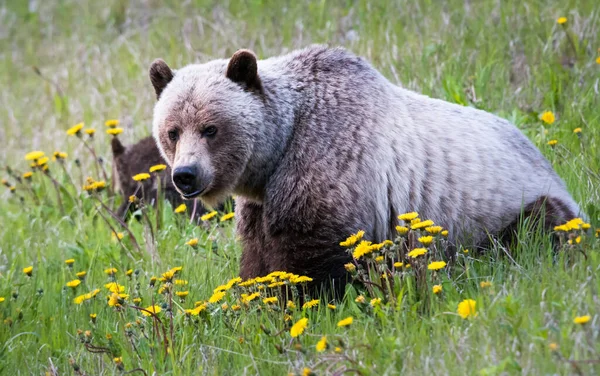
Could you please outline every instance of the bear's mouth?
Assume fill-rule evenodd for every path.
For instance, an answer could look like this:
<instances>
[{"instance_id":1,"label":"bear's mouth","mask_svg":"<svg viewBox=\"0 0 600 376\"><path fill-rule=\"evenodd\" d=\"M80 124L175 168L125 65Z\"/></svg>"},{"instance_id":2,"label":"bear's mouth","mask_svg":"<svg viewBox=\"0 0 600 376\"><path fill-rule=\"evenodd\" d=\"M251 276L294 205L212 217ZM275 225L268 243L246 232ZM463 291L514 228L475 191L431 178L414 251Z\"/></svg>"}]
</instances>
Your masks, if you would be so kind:
<instances>
[{"instance_id":1,"label":"bear's mouth","mask_svg":"<svg viewBox=\"0 0 600 376\"><path fill-rule=\"evenodd\" d=\"M192 199L197 197L201 195L206 191L206 188L203 188L205 189L194 191L196 192L188 193L182 193L180 192L183 198L186 199Z\"/></svg>"}]
</instances>

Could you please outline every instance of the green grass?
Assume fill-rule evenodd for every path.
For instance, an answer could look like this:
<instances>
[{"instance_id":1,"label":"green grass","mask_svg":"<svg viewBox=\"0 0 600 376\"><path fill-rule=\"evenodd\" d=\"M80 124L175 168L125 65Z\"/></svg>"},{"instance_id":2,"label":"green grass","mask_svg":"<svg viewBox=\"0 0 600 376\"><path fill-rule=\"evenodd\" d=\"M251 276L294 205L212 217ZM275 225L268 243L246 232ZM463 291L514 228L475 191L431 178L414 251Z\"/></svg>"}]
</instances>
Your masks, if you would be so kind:
<instances>
[{"instance_id":1,"label":"green grass","mask_svg":"<svg viewBox=\"0 0 600 376\"><path fill-rule=\"evenodd\" d=\"M306 366L318 375L346 371L364 374L596 374L600 372L599 242L590 235L579 245L552 257L547 237L524 233L509 255L499 248L480 256L461 253L451 273L427 274L426 285L417 286L410 270L396 287L395 301L376 309L353 301L359 292L352 288L334 312L322 301L317 308L291 310L292 323L306 315L310 325L298 339L291 338L281 310L270 311L260 302L233 313L216 303L191 321L180 311L210 297L214 288L237 275L240 249L230 222L193 226L167 206L163 212L164 224L156 239L157 260L150 258L153 243L144 223L132 221L129 225L142 250L137 251L128 235L120 246L97 209L98 201L81 192L81 179L89 175L99 180L89 153L77 138L65 136L65 130L80 121L97 130L93 144L110 171L109 136L104 134L104 120L118 117L126 132L120 136L127 144L149 134L155 95L146 74L150 61L160 56L173 67L230 56L237 48L251 48L262 58L314 43L340 44L369 59L392 82L437 98L487 110L513 121L547 156L587 213L594 228L600 227L600 115L599 78L600 16L597 1L406 1L322 1L316 2L242 1L37 1L31 10L25 0L0 3L0 141L0 166L9 166L18 176L29 169L22 157L30 150L65 151L70 155L64 164L78 187L74 188L56 162L50 162L50 172L68 191L62 193L64 215L59 208L51 181L40 172L35 172L31 183L18 184L14 193L0 186L0 298L0 374L75 374L74 362L86 374L120 374L113 357L122 356L125 372L140 368L149 374L301 374ZM153 336L152 321L131 307L118 311L106 304L106 268L117 267L117 279L132 297L143 297L142 307L166 300L148 282L173 266L183 266L180 277L189 281L185 303L173 298L173 341L166 355L163 342ZM458 302L469 298L477 300L478 316L465 321L456 314ZM93 346L107 348L110 354L94 354L85 349L77 330L91 330ZM102 290L96 299L75 306L73 297L98 288ZM79 271L87 271L87 278L74 292L64 285ZM539 113L552 110L558 119L551 125L539 121ZM319 354L314 347L324 334L333 347ZM593 319L585 325L573 324L574 317L588 313ZM353 325L338 329L336 322L353 315ZM170 320L164 310L159 315L170 337ZM428 293L435 282L444 285L441 295ZM195 236L200 240L196 251L184 243ZM112 208L114 199L105 192L98 196ZM569 18L565 26L555 23L559 15ZM123 273L130 268L138 273L131 280ZM76 259L72 270L63 263L68 258ZM3 168L0 177L16 183ZM234 292L226 298L231 306L236 303ZM481 281L492 281L492 287L480 288ZM31 278L21 271L32 264ZM551 138L559 141L555 148L546 145ZM84 173L73 161L80 159ZM95 325L88 314L97 313Z\"/></svg>"}]
</instances>

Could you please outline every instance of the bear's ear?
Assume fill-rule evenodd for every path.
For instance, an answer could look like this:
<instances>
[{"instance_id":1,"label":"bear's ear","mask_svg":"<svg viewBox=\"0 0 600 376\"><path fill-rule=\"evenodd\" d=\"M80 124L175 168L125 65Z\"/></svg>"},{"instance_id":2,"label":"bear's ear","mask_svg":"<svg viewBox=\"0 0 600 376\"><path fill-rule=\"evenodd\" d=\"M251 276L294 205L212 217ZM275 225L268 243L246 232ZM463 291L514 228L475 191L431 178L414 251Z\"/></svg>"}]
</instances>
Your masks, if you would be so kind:
<instances>
[{"instance_id":1,"label":"bear's ear","mask_svg":"<svg viewBox=\"0 0 600 376\"><path fill-rule=\"evenodd\" d=\"M169 67L162 59L157 59L150 65L149 73L150 79L154 87L156 94L158 100L162 92L169 82L173 79L174 75L173 71Z\"/></svg>"},{"instance_id":2,"label":"bear's ear","mask_svg":"<svg viewBox=\"0 0 600 376\"><path fill-rule=\"evenodd\" d=\"M245 85L249 89L261 91L262 88L260 79L258 75L257 66L257 59L255 55L251 50L241 49L234 53L227 66L226 77L237 83Z\"/></svg>"},{"instance_id":3,"label":"bear's ear","mask_svg":"<svg viewBox=\"0 0 600 376\"><path fill-rule=\"evenodd\" d=\"M111 146L113 154L113 158L115 158L121 155L125 152L125 148L121 142L120 141L118 137L113 137L111 141Z\"/></svg>"}]
</instances>

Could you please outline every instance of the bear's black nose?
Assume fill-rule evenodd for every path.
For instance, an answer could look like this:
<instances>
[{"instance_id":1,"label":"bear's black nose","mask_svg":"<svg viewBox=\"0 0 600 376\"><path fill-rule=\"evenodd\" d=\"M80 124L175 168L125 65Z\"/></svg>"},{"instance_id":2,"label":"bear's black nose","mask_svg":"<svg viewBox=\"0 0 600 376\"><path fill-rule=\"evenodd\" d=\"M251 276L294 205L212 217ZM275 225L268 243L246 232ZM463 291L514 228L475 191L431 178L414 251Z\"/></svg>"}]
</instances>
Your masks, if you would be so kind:
<instances>
[{"instance_id":1,"label":"bear's black nose","mask_svg":"<svg viewBox=\"0 0 600 376\"><path fill-rule=\"evenodd\" d=\"M178 189L185 194L189 194L196 191L196 185L197 171L194 166L184 166L175 168L173 172L173 182Z\"/></svg>"}]
</instances>

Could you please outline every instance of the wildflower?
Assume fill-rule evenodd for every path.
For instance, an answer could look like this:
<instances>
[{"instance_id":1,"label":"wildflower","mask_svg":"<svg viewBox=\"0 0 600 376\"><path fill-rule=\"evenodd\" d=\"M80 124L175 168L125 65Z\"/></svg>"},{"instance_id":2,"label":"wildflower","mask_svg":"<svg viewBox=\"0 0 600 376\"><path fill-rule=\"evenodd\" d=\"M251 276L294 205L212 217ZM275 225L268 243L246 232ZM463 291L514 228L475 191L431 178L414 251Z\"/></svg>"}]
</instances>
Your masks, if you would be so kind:
<instances>
[{"instance_id":1,"label":"wildflower","mask_svg":"<svg viewBox=\"0 0 600 376\"><path fill-rule=\"evenodd\" d=\"M198 238L194 238L190 239L187 243L186 241L186 245L188 245L192 247L196 247L198 243Z\"/></svg>"},{"instance_id":2,"label":"wildflower","mask_svg":"<svg viewBox=\"0 0 600 376\"><path fill-rule=\"evenodd\" d=\"M87 294L83 294L78 296L73 299L74 304L78 304L79 305L83 303L83 302L87 300Z\"/></svg>"},{"instance_id":3,"label":"wildflower","mask_svg":"<svg viewBox=\"0 0 600 376\"><path fill-rule=\"evenodd\" d=\"M37 166L41 167L42 166L46 165L49 161L49 158L46 156L43 157L37 160Z\"/></svg>"},{"instance_id":4,"label":"wildflower","mask_svg":"<svg viewBox=\"0 0 600 376\"><path fill-rule=\"evenodd\" d=\"M125 294L119 294L114 292L109 296L108 305L112 307L116 306L120 306L123 302L123 301L129 297L129 295Z\"/></svg>"},{"instance_id":5,"label":"wildflower","mask_svg":"<svg viewBox=\"0 0 600 376\"><path fill-rule=\"evenodd\" d=\"M114 241L118 240L122 240L124 236L124 233L120 232L114 233L116 232L112 232L111 235L111 239Z\"/></svg>"},{"instance_id":6,"label":"wildflower","mask_svg":"<svg viewBox=\"0 0 600 376\"><path fill-rule=\"evenodd\" d=\"M413 220L418 218L418 213L416 212L410 212L408 213L402 214L398 216L398 219L402 220L406 222L409 222Z\"/></svg>"},{"instance_id":7,"label":"wildflower","mask_svg":"<svg viewBox=\"0 0 600 376\"><path fill-rule=\"evenodd\" d=\"M446 262L442 261L434 261L429 264L428 267L429 270L438 270L443 268L446 266Z\"/></svg>"},{"instance_id":8,"label":"wildflower","mask_svg":"<svg viewBox=\"0 0 600 376\"><path fill-rule=\"evenodd\" d=\"M231 308L233 311L236 311L242 308L241 307L240 305L232 305Z\"/></svg>"},{"instance_id":9,"label":"wildflower","mask_svg":"<svg viewBox=\"0 0 600 376\"><path fill-rule=\"evenodd\" d=\"M142 302L142 299L138 297L133 299L133 303L138 304Z\"/></svg>"},{"instance_id":10,"label":"wildflower","mask_svg":"<svg viewBox=\"0 0 600 376\"><path fill-rule=\"evenodd\" d=\"M345 267L346 271L350 272L354 272L356 270L356 266L355 265L351 263L346 263L348 264L344 264L344 269Z\"/></svg>"},{"instance_id":11,"label":"wildflower","mask_svg":"<svg viewBox=\"0 0 600 376\"><path fill-rule=\"evenodd\" d=\"M286 307L291 310L296 308L296 304L293 301L289 300L288 300L286 304Z\"/></svg>"},{"instance_id":12,"label":"wildflower","mask_svg":"<svg viewBox=\"0 0 600 376\"><path fill-rule=\"evenodd\" d=\"M166 282L171 282L175 274L175 272L171 270L168 271L163 273L161 279L161 281Z\"/></svg>"},{"instance_id":13,"label":"wildflower","mask_svg":"<svg viewBox=\"0 0 600 376\"><path fill-rule=\"evenodd\" d=\"M139 182L150 178L150 174L146 173L140 173L133 176L132 179Z\"/></svg>"},{"instance_id":14,"label":"wildflower","mask_svg":"<svg viewBox=\"0 0 600 376\"><path fill-rule=\"evenodd\" d=\"M313 279L307 276L294 276L290 278L289 277L290 282L294 284L298 284L308 282L312 282L313 280Z\"/></svg>"},{"instance_id":15,"label":"wildflower","mask_svg":"<svg viewBox=\"0 0 600 376\"><path fill-rule=\"evenodd\" d=\"M424 229L425 228L430 227L435 224L434 223L432 220L425 220L411 225L411 229L414 230Z\"/></svg>"},{"instance_id":16,"label":"wildflower","mask_svg":"<svg viewBox=\"0 0 600 376\"><path fill-rule=\"evenodd\" d=\"M372 253L374 249L372 247L372 243L369 241L361 241L358 246L357 245L355 249L353 252L353 257L358 260L359 259L363 256Z\"/></svg>"},{"instance_id":17,"label":"wildflower","mask_svg":"<svg viewBox=\"0 0 600 376\"><path fill-rule=\"evenodd\" d=\"M75 260L73 259L67 259L66 261L65 259L65 264L69 266L70 267L74 264Z\"/></svg>"},{"instance_id":18,"label":"wildflower","mask_svg":"<svg viewBox=\"0 0 600 376\"><path fill-rule=\"evenodd\" d=\"M327 340L326 336L323 336L318 342L316 345L316 348L317 352L322 352L326 350L327 348Z\"/></svg>"},{"instance_id":19,"label":"wildflower","mask_svg":"<svg viewBox=\"0 0 600 376\"><path fill-rule=\"evenodd\" d=\"M395 228L399 235L405 235L410 230L407 227L403 226L396 226Z\"/></svg>"},{"instance_id":20,"label":"wildflower","mask_svg":"<svg viewBox=\"0 0 600 376\"><path fill-rule=\"evenodd\" d=\"M340 353L342 352L342 348L340 347L335 347L334 350L336 353Z\"/></svg>"},{"instance_id":21,"label":"wildflower","mask_svg":"<svg viewBox=\"0 0 600 376\"><path fill-rule=\"evenodd\" d=\"M442 236L447 237L449 233L448 230L443 230L441 233Z\"/></svg>"},{"instance_id":22,"label":"wildflower","mask_svg":"<svg viewBox=\"0 0 600 376\"><path fill-rule=\"evenodd\" d=\"M432 289L433 293L436 294L440 293L442 290L442 285L434 285Z\"/></svg>"},{"instance_id":23,"label":"wildflower","mask_svg":"<svg viewBox=\"0 0 600 376\"><path fill-rule=\"evenodd\" d=\"M5 298L4 297L0 297L0 303L4 302L5 300Z\"/></svg>"},{"instance_id":24,"label":"wildflower","mask_svg":"<svg viewBox=\"0 0 600 376\"><path fill-rule=\"evenodd\" d=\"M540 115L540 119L547 124L553 124L555 121L555 115L550 111L545 111Z\"/></svg>"},{"instance_id":25,"label":"wildflower","mask_svg":"<svg viewBox=\"0 0 600 376\"><path fill-rule=\"evenodd\" d=\"M559 345L553 342L548 345L548 346L551 351L557 351L559 347Z\"/></svg>"},{"instance_id":26,"label":"wildflower","mask_svg":"<svg viewBox=\"0 0 600 376\"><path fill-rule=\"evenodd\" d=\"M575 324L579 324L582 325L587 323L591 320L591 316L590 315L586 315L584 316L579 316L575 317L573 321Z\"/></svg>"},{"instance_id":27,"label":"wildflower","mask_svg":"<svg viewBox=\"0 0 600 376\"><path fill-rule=\"evenodd\" d=\"M67 135L72 136L74 135L79 136L81 131L84 126L84 123L79 123L74 126L70 128L66 131Z\"/></svg>"},{"instance_id":28,"label":"wildflower","mask_svg":"<svg viewBox=\"0 0 600 376\"><path fill-rule=\"evenodd\" d=\"M157 314L161 312L161 307L157 305L151 305L153 306L146 307L144 312L143 310L142 313L145 316L151 316L151 313ZM146 312L147 311L149 312Z\"/></svg>"},{"instance_id":29,"label":"wildflower","mask_svg":"<svg viewBox=\"0 0 600 376\"><path fill-rule=\"evenodd\" d=\"M224 222L234 217L235 213L232 212L224 215L220 218L220 222Z\"/></svg>"},{"instance_id":30,"label":"wildflower","mask_svg":"<svg viewBox=\"0 0 600 376\"><path fill-rule=\"evenodd\" d=\"M314 374L311 369L307 367L303 368L302 376L315 376L315 372Z\"/></svg>"},{"instance_id":31,"label":"wildflower","mask_svg":"<svg viewBox=\"0 0 600 376\"><path fill-rule=\"evenodd\" d=\"M214 293L209 299L209 303L216 303L220 301L225 297L226 293L227 292L221 291Z\"/></svg>"},{"instance_id":32,"label":"wildflower","mask_svg":"<svg viewBox=\"0 0 600 376\"><path fill-rule=\"evenodd\" d=\"M350 316L338 322L337 325L339 327L345 327L351 325L353 322L353 317Z\"/></svg>"},{"instance_id":33,"label":"wildflower","mask_svg":"<svg viewBox=\"0 0 600 376\"><path fill-rule=\"evenodd\" d=\"M554 139L549 141L548 141L547 145L548 143L548 145L553 147L557 145L558 141L559 140Z\"/></svg>"},{"instance_id":34,"label":"wildflower","mask_svg":"<svg viewBox=\"0 0 600 376\"><path fill-rule=\"evenodd\" d=\"M26 267L23 269L23 273L30 277L32 276L33 268L32 266L28 266L30 267Z\"/></svg>"},{"instance_id":35,"label":"wildflower","mask_svg":"<svg viewBox=\"0 0 600 376\"><path fill-rule=\"evenodd\" d=\"M274 297L272 297L264 298L263 301L264 304L272 304L277 303L278 299L275 295Z\"/></svg>"},{"instance_id":36,"label":"wildflower","mask_svg":"<svg viewBox=\"0 0 600 376\"><path fill-rule=\"evenodd\" d=\"M119 284L115 282L112 282L105 284L105 288L109 290L112 293L123 293L125 290L125 286Z\"/></svg>"},{"instance_id":37,"label":"wildflower","mask_svg":"<svg viewBox=\"0 0 600 376\"><path fill-rule=\"evenodd\" d=\"M117 272L118 270L115 268L109 268L104 270L105 274L109 275L110 276L114 276Z\"/></svg>"},{"instance_id":38,"label":"wildflower","mask_svg":"<svg viewBox=\"0 0 600 376\"><path fill-rule=\"evenodd\" d=\"M314 299L312 300L307 302L303 304L302 309L312 308L313 307L318 305L319 304L319 300L318 299Z\"/></svg>"},{"instance_id":39,"label":"wildflower","mask_svg":"<svg viewBox=\"0 0 600 376\"><path fill-rule=\"evenodd\" d=\"M384 259L384 256L377 256L375 259L375 261L379 263L383 263Z\"/></svg>"},{"instance_id":40,"label":"wildflower","mask_svg":"<svg viewBox=\"0 0 600 376\"><path fill-rule=\"evenodd\" d=\"M66 159L68 156L68 154L64 152L56 151L53 154L53 160L59 160Z\"/></svg>"},{"instance_id":41,"label":"wildflower","mask_svg":"<svg viewBox=\"0 0 600 376\"><path fill-rule=\"evenodd\" d=\"M290 334L293 338L297 337L302 334L307 327L308 325L308 318L302 318L292 326L290 330Z\"/></svg>"},{"instance_id":42,"label":"wildflower","mask_svg":"<svg viewBox=\"0 0 600 376\"><path fill-rule=\"evenodd\" d=\"M111 339L112 341L112 335L109 333L107 333L105 337L106 337L106 339L110 341Z\"/></svg>"},{"instance_id":43,"label":"wildflower","mask_svg":"<svg viewBox=\"0 0 600 376\"><path fill-rule=\"evenodd\" d=\"M181 285L179 286L187 285L189 281L181 279L176 279L175 281L175 285Z\"/></svg>"},{"instance_id":44,"label":"wildflower","mask_svg":"<svg viewBox=\"0 0 600 376\"><path fill-rule=\"evenodd\" d=\"M178 206L174 211L176 213L181 213L185 212L187 207L186 206L185 204L182 204Z\"/></svg>"},{"instance_id":45,"label":"wildflower","mask_svg":"<svg viewBox=\"0 0 600 376\"><path fill-rule=\"evenodd\" d=\"M119 120L115 119L110 119L105 122L105 126L109 128L113 128L117 126L119 124Z\"/></svg>"},{"instance_id":46,"label":"wildflower","mask_svg":"<svg viewBox=\"0 0 600 376\"><path fill-rule=\"evenodd\" d=\"M93 137L93 136L95 133L95 129L89 128L91 129L86 129L85 132L87 134L91 137Z\"/></svg>"},{"instance_id":47,"label":"wildflower","mask_svg":"<svg viewBox=\"0 0 600 376\"><path fill-rule=\"evenodd\" d=\"M443 230L442 226L429 226L431 227L426 227L425 230L427 232L430 234L434 235L438 234Z\"/></svg>"},{"instance_id":48,"label":"wildflower","mask_svg":"<svg viewBox=\"0 0 600 376\"><path fill-rule=\"evenodd\" d=\"M218 214L217 211L212 211L208 213L201 216L200 219L203 221L207 221L214 217Z\"/></svg>"},{"instance_id":49,"label":"wildflower","mask_svg":"<svg viewBox=\"0 0 600 376\"><path fill-rule=\"evenodd\" d=\"M401 262L396 262L392 265L396 268L401 268L403 265L403 263Z\"/></svg>"},{"instance_id":50,"label":"wildflower","mask_svg":"<svg viewBox=\"0 0 600 376\"><path fill-rule=\"evenodd\" d=\"M425 246L426 246L430 245L433 241L433 237L431 236L423 236L418 238L418 241Z\"/></svg>"},{"instance_id":51,"label":"wildflower","mask_svg":"<svg viewBox=\"0 0 600 376\"><path fill-rule=\"evenodd\" d=\"M184 298L188 296L189 295L189 291L180 291L176 292L176 295L181 298Z\"/></svg>"},{"instance_id":52,"label":"wildflower","mask_svg":"<svg viewBox=\"0 0 600 376\"><path fill-rule=\"evenodd\" d=\"M182 270L184 268L181 266L176 266L178 267L174 267L169 270L175 274Z\"/></svg>"},{"instance_id":53,"label":"wildflower","mask_svg":"<svg viewBox=\"0 0 600 376\"><path fill-rule=\"evenodd\" d=\"M567 22L567 18L565 17L559 17L556 22L561 25L565 24Z\"/></svg>"},{"instance_id":54,"label":"wildflower","mask_svg":"<svg viewBox=\"0 0 600 376\"><path fill-rule=\"evenodd\" d=\"M256 292L255 293L249 294L241 294L242 301L245 303L248 303L257 298L260 296L260 293Z\"/></svg>"},{"instance_id":55,"label":"wildflower","mask_svg":"<svg viewBox=\"0 0 600 376\"><path fill-rule=\"evenodd\" d=\"M97 314L96 313L92 313L90 314L89 315L90 318L94 323L97 317Z\"/></svg>"},{"instance_id":56,"label":"wildflower","mask_svg":"<svg viewBox=\"0 0 600 376\"><path fill-rule=\"evenodd\" d=\"M29 171L30 172L26 172L21 176L25 179L30 179L32 177L33 173Z\"/></svg>"},{"instance_id":57,"label":"wildflower","mask_svg":"<svg viewBox=\"0 0 600 376\"><path fill-rule=\"evenodd\" d=\"M423 248L416 248L409 252L408 251L408 256L412 258L416 258L427 253L427 249Z\"/></svg>"},{"instance_id":58,"label":"wildflower","mask_svg":"<svg viewBox=\"0 0 600 376\"><path fill-rule=\"evenodd\" d=\"M457 311L458 314L464 319L477 316L476 309L476 301L472 299L466 299L459 303Z\"/></svg>"},{"instance_id":59,"label":"wildflower","mask_svg":"<svg viewBox=\"0 0 600 376\"><path fill-rule=\"evenodd\" d=\"M107 129L106 132L107 134L115 136L122 133L123 131L123 129L121 128L109 128L111 129Z\"/></svg>"},{"instance_id":60,"label":"wildflower","mask_svg":"<svg viewBox=\"0 0 600 376\"><path fill-rule=\"evenodd\" d=\"M66 286L74 289L78 286L80 285L81 281L78 279L77 279L67 282Z\"/></svg>"},{"instance_id":61,"label":"wildflower","mask_svg":"<svg viewBox=\"0 0 600 376\"><path fill-rule=\"evenodd\" d=\"M492 282L490 281L482 281L480 282L480 286L483 290L483 288L487 288L492 286Z\"/></svg>"},{"instance_id":62,"label":"wildflower","mask_svg":"<svg viewBox=\"0 0 600 376\"><path fill-rule=\"evenodd\" d=\"M578 127L579 128L575 128L573 131L573 133L578 134L578 135L582 132L582 128Z\"/></svg>"},{"instance_id":63,"label":"wildflower","mask_svg":"<svg viewBox=\"0 0 600 376\"><path fill-rule=\"evenodd\" d=\"M365 297L362 295L360 295L356 297L355 300L356 303L365 303Z\"/></svg>"},{"instance_id":64,"label":"wildflower","mask_svg":"<svg viewBox=\"0 0 600 376\"><path fill-rule=\"evenodd\" d=\"M355 234L350 235L345 241L338 243L343 247L348 247L352 246L358 242L360 240L361 240L365 233L362 229Z\"/></svg>"},{"instance_id":65,"label":"wildflower","mask_svg":"<svg viewBox=\"0 0 600 376\"><path fill-rule=\"evenodd\" d=\"M125 276L131 277L131 276L133 273L133 269L128 269L125 274L127 275Z\"/></svg>"},{"instance_id":66,"label":"wildflower","mask_svg":"<svg viewBox=\"0 0 600 376\"><path fill-rule=\"evenodd\" d=\"M600 64L600 57L596 58L596 63L599 64Z\"/></svg>"},{"instance_id":67,"label":"wildflower","mask_svg":"<svg viewBox=\"0 0 600 376\"><path fill-rule=\"evenodd\" d=\"M332 304L328 304L328 308L332 310L336 310L337 308L336 306Z\"/></svg>"},{"instance_id":68,"label":"wildflower","mask_svg":"<svg viewBox=\"0 0 600 376\"><path fill-rule=\"evenodd\" d=\"M150 167L149 172L151 173L155 172L159 172L164 170L168 167L164 164L158 164Z\"/></svg>"},{"instance_id":69,"label":"wildflower","mask_svg":"<svg viewBox=\"0 0 600 376\"><path fill-rule=\"evenodd\" d=\"M381 305L381 298L373 298L375 299L371 299L370 304L372 307L376 307Z\"/></svg>"},{"instance_id":70,"label":"wildflower","mask_svg":"<svg viewBox=\"0 0 600 376\"><path fill-rule=\"evenodd\" d=\"M34 161L44 157L45 153L41 151L33 151L26 154L24 159L28 161Z\"/></svg>"}]
</instances>

